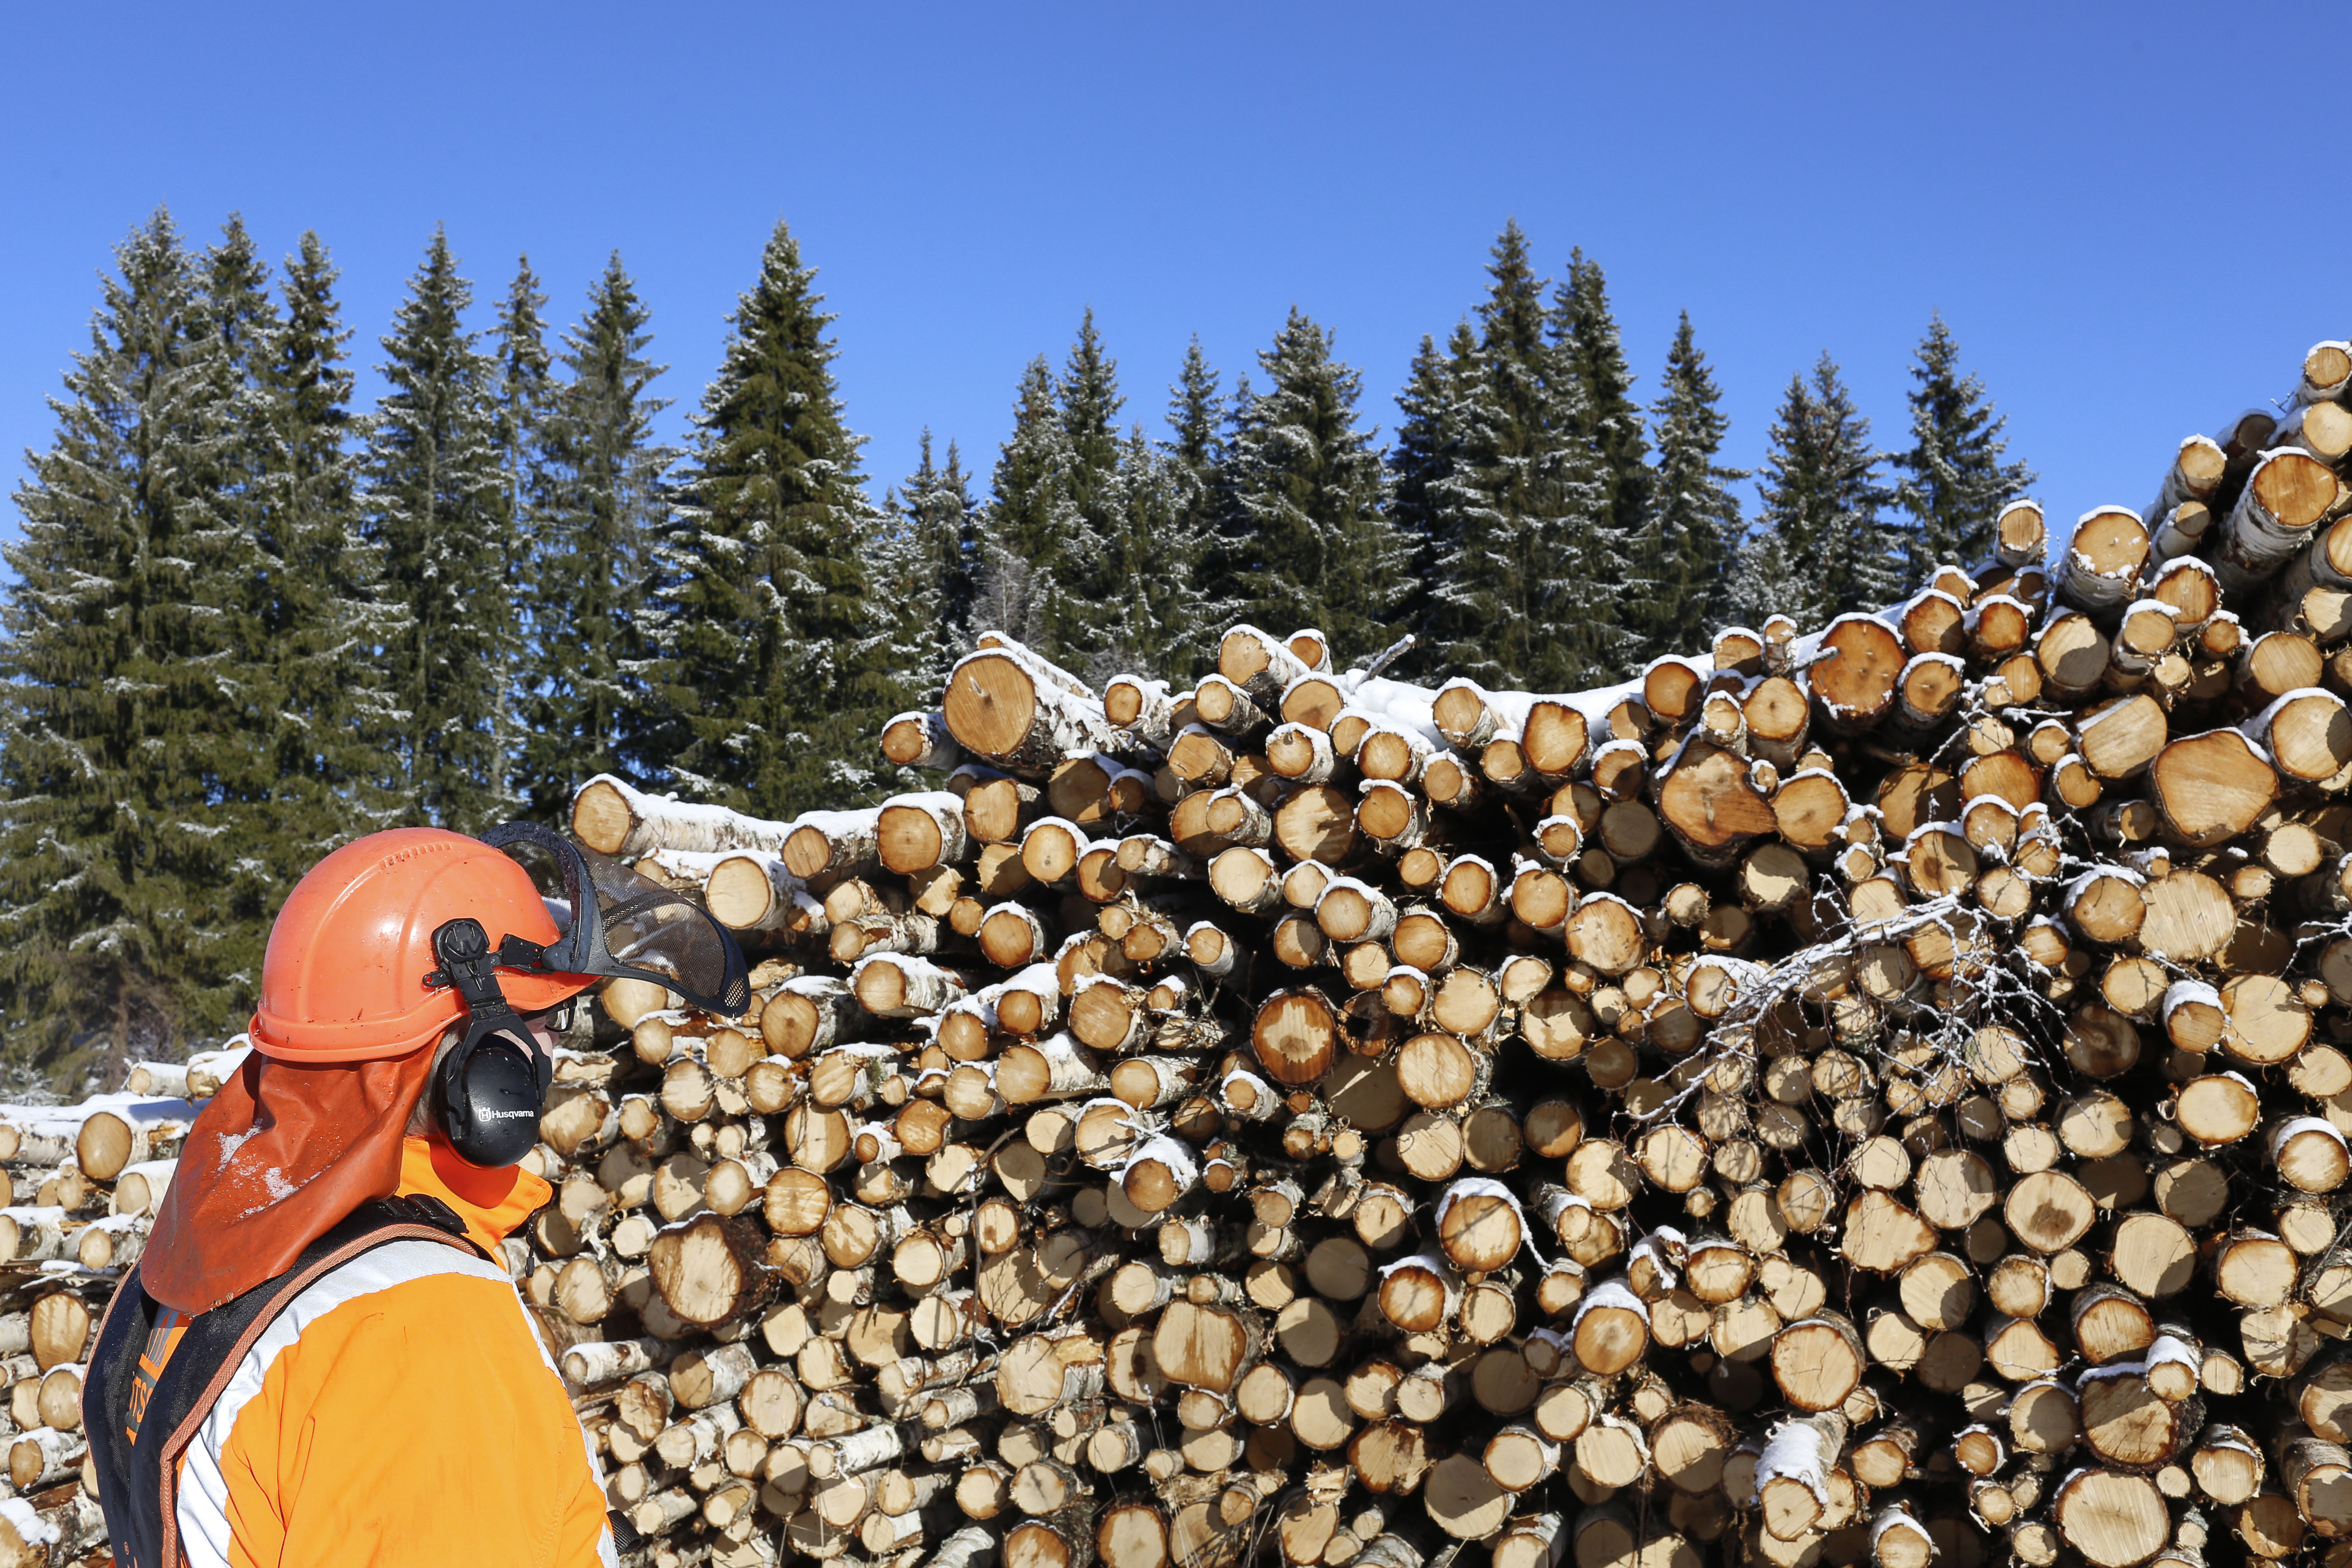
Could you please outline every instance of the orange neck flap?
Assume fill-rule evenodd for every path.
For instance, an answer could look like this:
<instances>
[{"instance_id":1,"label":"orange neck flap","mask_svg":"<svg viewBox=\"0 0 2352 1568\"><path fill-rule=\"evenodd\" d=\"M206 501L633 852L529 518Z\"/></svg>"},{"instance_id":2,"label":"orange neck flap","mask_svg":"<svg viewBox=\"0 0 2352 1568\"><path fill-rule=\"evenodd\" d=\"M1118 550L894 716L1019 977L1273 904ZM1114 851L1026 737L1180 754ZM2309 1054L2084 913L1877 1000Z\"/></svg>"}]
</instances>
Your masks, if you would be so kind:
<instances>
[{"instance_id":1,"label":"orange neck flap","mask_svg":"<svg viewBox=\"0 0 2352 1568\"><path fill-rule=\"evenodd\" d=\"M194 1314L208 1310L286 1271L307 1246L364 1202L401 1191L407 1121L427 1082L435 1053L429 1047L401 1057L345 1064L309 1066L254 1054L199 1113L184 1142L180 1161L139 1267L146 1293L168 1308ZM463 1215L467 1210L447 1192L435 1192ZM509 1172L475 1173L503 1181ZM504 1211L495 1204L480 1206L485 1214Z\"/></svg>"}]
</instances>

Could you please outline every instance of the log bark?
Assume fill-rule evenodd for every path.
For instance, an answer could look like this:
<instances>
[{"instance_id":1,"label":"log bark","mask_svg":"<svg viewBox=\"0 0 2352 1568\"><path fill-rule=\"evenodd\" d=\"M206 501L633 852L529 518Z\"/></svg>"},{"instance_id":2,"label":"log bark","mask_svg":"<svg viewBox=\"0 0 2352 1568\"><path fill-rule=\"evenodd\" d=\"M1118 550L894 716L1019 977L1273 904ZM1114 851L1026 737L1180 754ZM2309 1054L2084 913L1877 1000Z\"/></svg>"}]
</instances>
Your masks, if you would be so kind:
<instances>
[{"instance_id":1,"label":"log bark","mask_svg":"<svg viewBox=\"0 0 2352 1568\"><path fill-rule=\"evenodd\" d=\"M2273 575L2299 548L2308 543L2311 529L2323 519L2336 496L2335 479L2324 462L2305 451L2284 447L2265 454L2256 465L2221 530L2221 543L2213 563L2225 591L2244 592Z\"/></svg>"},{"instance_id":2,"label":"log bark","mask_svg":"<svg viewBox=\"0 0 2352 1568\"><path fill-rule=\"evenodd\" d=\"M1003 638L1001 645L970 655L951 670L941 711L949 731L962 749L1011 773L1040 779L1063 761L1114 748L1117 737L1094 694L1018 644Z\"/></svg>"},{"instance_id":3,"label":"log bark","mask_svg":"<svg viewBox=\"0 0 2352 1568\"><path fill-rule=\"evenodd\" d=\"M2102 507L2082 516L2053 576L2053 584L2066 603L2094 615L2116 609L2134 596L2151 550L2147 529L2140 515L2122 507Z\"/></svg>"},{"instance_id":4,"label":"log bark","mask_svg":"<svg viewBox=\"0 0 2352 1568\"><path fill-rule=\"evenodd\" d=\"M584 784L574 798L571 827L581 842L606 855L630 859L661 850L698 851L761 850L780 854L793 825L746 816L723 807L696 805L647 794L610 774L600 774Z\"/></svg>"}]
</instances>

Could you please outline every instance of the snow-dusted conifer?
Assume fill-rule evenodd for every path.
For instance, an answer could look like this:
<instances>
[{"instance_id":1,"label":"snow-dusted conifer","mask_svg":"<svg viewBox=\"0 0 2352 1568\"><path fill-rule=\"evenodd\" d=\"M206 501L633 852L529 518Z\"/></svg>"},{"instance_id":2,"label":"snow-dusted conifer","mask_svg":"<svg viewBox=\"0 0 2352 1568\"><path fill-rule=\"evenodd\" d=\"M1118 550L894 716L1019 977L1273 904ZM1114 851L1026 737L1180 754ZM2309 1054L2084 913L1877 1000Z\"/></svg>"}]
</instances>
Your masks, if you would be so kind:
<instances>
[{"instance_id":1,"label":"snow-dusted conifer","mask_svg":"<svg viewBox=\"0 0 2352 1568\"><path fill-rule=\"evenodd\" d=\"M670 404L649 390L668 367L648 360L650 313L616 251L590 290L584 315L562 339L562 382L548 377L539 449L545 478L543 495L530 510L530 565L522 595L531 620L517 787L540 819L562 823L579 784L600 771L649 777L660 773L660 759L645 754L654 720L646 672L652 650L639 614L653 587L652 543L668 506L666 475L680 455L656 437L655 420Z\"/></svg>"},{"instance_id":2,"label":"snow-dusted conifer","mask_svg":"<svg viewBox=\"0 0 2352 1568\"><path fill-rule=\"evenodd\" d=\"M1208 573L1224 497L1227 411L1218 377L1195 337L1191 341L1167 409L1171 439L1156 445L1132 431L1120 457L1123 552L1130 565L1137 606L1118 647L1106 651L1105 663L1118 663L1127 648L1135 650L1121 668L1163 671L1171 679L1183 679L1208 663L1222 626L1239 612L1212 592Z\"/></svg>"},{"instance_id":3,"label":"snow-dusted conifer","mask_svg":"<svg viewBox=\"0 0 2352 1568\"><path fill-rule=\"evenodd\" d=\"M1116 598L1129 591L1117 543L1125 503L1117 418L1125 402L1117 386L1117 365L1104 348L1090 310L1085 314L1062 373L1055 377L1042 357L1025 369L1017 396L1014 428L1000 453L988 516L982 600L1000 619L982 619L1076 671L1097 670L1117 635L1108 623Z\"/></svg>"},{"instance_id":4,"label":"snow-dusted conifer","mask_svg":"<svg viewBox=\"0 0 2352 1568\"><path fill-rule=\"evenodd\" d=\"M699 798L777 817L870 794L878 783L870 739L901 695L889 672L890 621L871 591L867 555L878 516L863 490L858 437L848 429L831 366L838 350L826 332L832 321L790 229L780 221L764 247L759 279L737 301L720 369L703 397L677 521L657 548L664 581L656 630L667 727L658 742L676 783Z\"/></svg>"},{"instance_id":5,"label":"snow-dusted conifer","mask_svg":"<svg viewBox=\"0 0 2352 1568\"><path fill-rule=\"evenodd\" d=\"M1680 319L1652 416L1658 448L1649 515L1633 539L1633 579L1639 585L1628 608L1628 620L1641 638L1637 655L1643 660L1696 647L1695 633L1713 623L1725 611L1727 566L1743 531L1738 496L1729 488L1749 475L1717 463L1728 424L1719 408L1720 393L1685 312Z\"/></svg>"},{"instance_id":6,"label":"snow-dusted conifer","mask_svg":"<svg viewBox=\"0 0 2352 1568\"><path fill-rule=\"evenodd\" d=\"M1055 391L1072 460L1067 478L1070 499L1078 515L1096 534L1102 534L1112 509L1106 495L1116 481L1121 450L1117 420L1126 402L1117 384L1117 364L1103 346L1090 307L1085 313Z\"/></svg>"},{"instance_id":7,"label":"snow-dusted conifer","mask_svg":"<svg viewBox=\"0 0 2352 1568\"><path fill-rule=\"evenodd\" d=\"M1318 627L1328 636L1339 658L1354 659L1376 652L1396 635L1395 613L1402 596L1410 546L1387 516L1387 478L1370 432L1358 424L1361 374L1333 356L1331 333L1294 307L1271 347L1257 355L1269 384L1260 393L1244 384L1238 394L1228 459L1227 510L1220 526L1213 592L1237 604L1240 616L1268 628Z\"/></svg>"},{"instance_id":8,"label":"snow-dusted conifer","mask_svg":"<svg viewBox=\"0 0 2352 1568\"><path fill-rule=\"evenodd\" d=\"M1214 476L1204 479L1178 447L1161 447L1135 427L1121 445L1115 495L1118 509L1105 551L1101 579L1106 586L1100 631L1086 671L1097 684L1122 671L1150 671L1181 680L1211 662L1226 617L1206 589L1204 564L1213 539Z\"/></svg>"},{"instance_id":9,"label":"snow-dusted conifer","mask_svg":"<svg viewBox=\"0 0 2352 1568\"><path fill-rule=\"evenodd\" d=\"M1047 641L1059 651L1055 658L1099 682L1117 671L1112 646L1119 635L1114 621L1118 602L1135 593L1134 560L1120 545L1127 519L1129 481L1117 421L1126 401L1118 387L1116 362L1108 354L1088 308L1055 387L1068 457L1063 474L1064 565L1045 583Z\"/></svg>"},{"instance_id":10,"label":"snow-dusted conifer","mask_svg":"<svg viewBox=\"0 0 2352 1568\"><path fill-rule=\"evenodd\" d=\"M1075 460L1055 400L1053 375L1042 354L1026 365L1017 390L1013 430L1000 449L986 510L974 607L974 628L1000 630L1052 657L1058 651L1052 638L1060 616L1057 585L1074 568L1075 520L1067 498L1067 475Z\"/></svg>"},{"instance_id":11,"label":"snow-dusted conifer","mask_svg":"<svg viewBox=\"0 0 2352 1568\"><path fill-rule=\"evenodd\" d=\"M0 665L8 691L0 755L0 1003L12 1064L60 1082L88 1064L116 1083L135 1051L168 1051L178 1037L226 1025L256 981L263 935L256 873L238 864L245 805L224 797L251 740L236 634L221 604L242 605L247 541L217 508L209 477L236 430L231 387L198 271L168 214L160 211L118 247L87 347L66 374L49 447L31 455L16 497L24 531L2 552L14 575L0 612Z\"/></svg>"},{"instance_id":12,"label":"snow-dusted conifer","mask_svg":"<svg viewBox=\"0 0 2352 1568\"><path fill-rule=\"evenodd\" d=\"M1610 523L1620 538L1633 538L1647 521L1654 473L1645 461L1649 450L1642 407L1633 395L1633 377L1626 362L1601 268L1579 248L1572 251L1569 274L1557 289L1551 327L1583 391L1582 426L1601 462Z\"/></svg>"},{"instance_id":13,"label":"snow-dusted conifer","mask_svg":"<svg viewBox=\"0 0 2352 1568\"><path fill-rule=\"evenodd\" d=\"M1769 528L1761 527L1747 535L1728 560L1723 614L1728 622L1758 627L1776 613L1801 617L1823 616L1818 584L1808 581L1799 571L1782 537Z\"/></svg>"},{"instance_id":14,"label":"snow-dusted conifer","mask_svg":"<svg viewBox=\"0 0 2352 1568\"><path fill-rule=\"evenodd\" d=\"M1464 327L1450 343L1452 388L1445 400L1450 434L1442 473L1423 479L1435 551L1423 625L1430 665L1497 685L1560 689L1593 682L1615 668L1623 640L1615 612L1622 565L1613 551L1607 488L1591 429L1584 374L1567 335L1548 321L1542 280L1530 268L1524 236L1514 222L1496 242L1488 268L1491 284L1475 337Z\"/></svg>"},{"instance_id":15,"label":"snow-dusted conifer","mask_svg":"<svg viewBox=\"0 0 2352 1568\"><path fill-rule=\"evenodd\" d=\"M548 449L551 422L561 393L547 342L546 294L526 254L519 258L516 277L498 307L489 350L496 364L494 400L497 447L505 518L502 579L522 627L507 700L499 708L498 751L511 773L510 786L517 800L530 802L551 788L528 763L530 737L526 710L536 694L534 649L545 641L551 628L538 623L533 588L541 568L537 542L549 526L553 477Z\"/></svg>"},{"instance_id":16,"label":"snow-dusted conifer","mask_svg":"<svg viewBox=\"0 0 2352 1568\"><path fill-rule=\"evenodd\" d=\"M269 272L238 215L231 214L218 240L194 260L196 288L191 300L190 335L210 344L198 362L215 384L203 397L219 412L220 426L214 437L185 453L197 468L189 478L206 493L206 504L221 530L220 577L206 603L217 616L226 643L214 668L223 700L240 708L242 723L256 735L272 726L272 701L267 672L273 652L266 639L263 611L272 586L263 553L271 521L265 479L270 459L268 361L282 323L269 294ZM224 801L268 800L272 785L264 748L257 745L240 757L231 756L220 785ZM266 848L246 846L245 864Z\"/></svg>"},{"instance_id":17,"label":"snow-dusted conifer","mask_svg":"<svg viewBox=\"0 0 2352 1568\"><path fill-rule=\"evenodd\" d=\"M268 296L269 273L239 215L232 214L224 225L221 239L205 252L202 261L201 308L215 344L218 366L252 386L267 361L272 339L280 323L278 310ZM260 400L257 395L245 400L257 405Z\"/></svg>"},{"instance_id":18,"label":"snow-dusted conifer","mask_svg":"<svg viewBox=\"0 0 2352 1568\"><path fill-rule=\"evenodd\" d=\"M1424 333L1411 365L1407 383L1397 400L1402 416L1394 445L1387 456L1391 481L1391 518L1410 550L1409 589L1400 611L1409 624L1426 631L1436 563L1444 550L1434 488L1452 472L1458 437L1458 407L1465 377L1475 369L1475 342L1465 323L1458 323L1450 353L1440 353L1433 338ZM1425 657L1414 663L1435 668Z\"/></svg>"},{"instance_id":19,"label":"snow-dusted conifer","mask_svg":"<svg viewBox=\"0 0 2352 1568\"><path fill-rule=\"evenodd\" d=\"M894 608L898 626L891 660L913 703L936 704L940 699L949 669L970 647L976 629L971 621L981 550L979 516L957 448L950 443L944 467L935 460L931 432L922 431L918 468L886 501L887 521L874 546L874 578L883 602Z\"/></svg>"},{"instance_id":20,"label":"snow-dusted conifer","mask_svg":"<svg viewBox=\"0 0 2352 1568\"><path fill-rule=\"evenodd\" d=\"M498 310L490 349L496 363L495 403L496 439L509 518L508 581L518 587L530 563L530 549L549 504L551 478L547 456L548 426L560 395L546 340L546 294L526 255L519 258L517 274Z\"/></svg>"},{"instance_id":21,"label":"snow-dusted conifer","mask_svg":"<svg viewBox=\"0 0 2352 1568\"><path fill-rule=\"evenodd\" d=\"M1941 562L1972 565L1990 554L1995 522L2004 503L2030 489L2037 476L2026 463L2005 461L2005 426L1976 374L1960 374L1958 345L1938 313L1919 345L1911 374L1917 385L1908 394L1913 446L1889 459L1905 476L1895 485L1895 497L1911 521L1914 584Z\"/></svg>"},{"instance_id":22,"label":"snow-dusted conifer","mask_svg":"<svg viewBox=\"0 0 2352 1568\"><path fill-rule=\"evenodd\" d=\"M1875 608L1901 598L1909 564L1901 534L1883 515L1893 495L1880 482L1867 420L1855 410L1832 359L1824 352L1810 378L1793 376L1770 430L1771 447L1760 481L1762 506L1759 533L1741 551L1732 613L1746 620L1779 608L1805 625L1815 625L1843 611Z\"/></svg>"},{"instance_id":23,"label":"snow-dusted conifer","mask_svg":"<svg viewBox=\"0 0 2352 1568\"><path fill-rule=\"evenodd\" d=\"M510 522L507 476L502 468L497 363L482 353L462 320L473 299L442 230L437 230L382 344L387 355L380 369L390 388L369 422L361 506L368 539L382 549L389 592L406 615L385 656L394 698L405 717L400 750L407 818L465 831L480 829L513 814L507 775L513 679L520 642L506 582Z\"/></svg>"},{"instance_id":24,"label":"snow-dusted conifer","mask_svg":"<svg viewBox=\"0 0 2352 1568\"><path fill-rule=\"evenodd\" d=\"M399 640L404 612L386 599L382 548L362 535L356 509L355 417L350 406L354 377L346 359L349 338L334 293L337 272L317 235L306 232L283 270L283 311L259 371L263 400L260 531L262 602L258 617L269 670L255 759L267 782L267 864L278 899L319 857L343 841L399 820L397 743L403 718L389 689L383 655Z\"/></svg>"},{"instance_id":25,"label":"snow-dusted conifer","mask_svg":"<svg viewBox=\"0 0 2352 1568\"><path fill-rule=\"evenodd\" d=\"M1171 387L1167 417L1172 438L1167 443L1169 451L1201 481L1203 494L1211 488L1223 456L1226 408L1218 376L1195 335L1190 340L1177 384Z\"/></svg>"}]
</instances>

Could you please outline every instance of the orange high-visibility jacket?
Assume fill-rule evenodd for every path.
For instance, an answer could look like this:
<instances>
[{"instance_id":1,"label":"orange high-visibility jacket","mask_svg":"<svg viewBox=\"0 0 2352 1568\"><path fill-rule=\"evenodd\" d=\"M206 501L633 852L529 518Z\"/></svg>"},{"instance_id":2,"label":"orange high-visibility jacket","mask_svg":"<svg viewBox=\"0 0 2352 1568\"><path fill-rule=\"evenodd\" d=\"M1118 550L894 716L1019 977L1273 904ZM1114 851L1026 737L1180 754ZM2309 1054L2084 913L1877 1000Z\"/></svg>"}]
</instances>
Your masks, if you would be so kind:
<instances>
[{"instance_id":1,"label":"orange high-visibility jacket","mask_svg":"<svg viewBox=\"0 0 2352 1568\"><path fill-rule=\"evenodd\" d=\"M506 1269L452 1245L410 1238L375 1247L317 1279L279 1313L229 1377L178 1468L175 1512L181 1551L193 1568L589 1568L615 1562L599 1468L556 1369L535 1334ZM425 1138L407 1139L400 1194L438 1197L466 1220L469 1238L495 1258L506 1235L548 1199L548 1184L522 1171L478 1172Z\"/></svg>"}]
</instances>

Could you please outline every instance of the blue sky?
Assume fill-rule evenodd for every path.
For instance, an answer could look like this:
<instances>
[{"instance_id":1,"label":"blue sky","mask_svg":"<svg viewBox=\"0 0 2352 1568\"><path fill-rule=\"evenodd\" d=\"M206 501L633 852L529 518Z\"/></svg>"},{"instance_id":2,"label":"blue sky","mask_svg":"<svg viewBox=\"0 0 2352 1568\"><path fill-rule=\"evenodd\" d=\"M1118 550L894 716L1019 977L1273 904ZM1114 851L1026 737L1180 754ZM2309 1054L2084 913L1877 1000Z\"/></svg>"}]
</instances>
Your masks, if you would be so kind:
<instances>
[{"instance_id":1,"label":"blue sky","mask_svg":"<svg viewBox=\"0 0 2352 1568\"><path fill-rule=\"evenodd\" d=\"M2286 392L2307 344L2352 332L2352 226L2327 116L2352 8L2306 8L2284 29L2208 5L446 5L13 6L0 159L0 481L15 489L23 448L49 439L46 398L85 333L110 245L162 202L201 238L237 208L272 258L314 226L333 248L364 365L436 222L445 223L487 310L528 250L564 321L615 247L650 301L677 430L717 362L724 318L776 219L789 218L838 314L839 379L878 495L908 470L926 424L986 475L1028 358L1062 355L1088 305L1119 363L1130 417L1157 423L1187 338L1196 332L1230 384L1297 303L1333 328L1383 429L1420 335L1443 333L1478 298L1487 245L1515 216L1554 275L1578 244L1604 267L1644 397L1685 308L1727 392L1731 462L1757 464L1780 391L1824 349L1842 363L1883 445L1901 444L1906 363L1931 310L1942 311L2002 407L2053 516L2147 500L2178 439Z\"/></svg>"}]
</instances>

